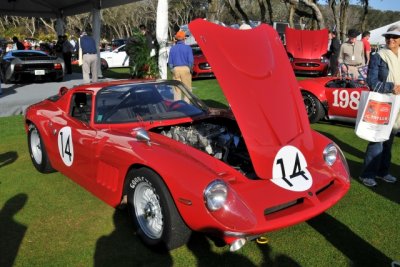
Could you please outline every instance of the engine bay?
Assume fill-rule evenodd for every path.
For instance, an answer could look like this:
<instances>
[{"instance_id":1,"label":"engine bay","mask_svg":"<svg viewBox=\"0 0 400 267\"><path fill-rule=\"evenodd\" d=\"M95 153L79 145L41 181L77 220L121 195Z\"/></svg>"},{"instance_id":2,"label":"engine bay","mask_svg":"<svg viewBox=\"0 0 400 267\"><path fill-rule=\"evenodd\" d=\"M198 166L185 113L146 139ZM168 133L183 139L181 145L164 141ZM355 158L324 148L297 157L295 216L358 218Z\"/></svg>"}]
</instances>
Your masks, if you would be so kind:
<instances>
[{"instance_id":1,"label":"engine bay","mask_svg":"<svg viewBox=\"0 0 400 267\"><path fill-rule=\"evenodd\" d=\"M235 121L229 120L219 120L217 121L203 121L195 123L185 124L158 128L158 132L163 135L185 144L189 145L206 153L228 164L241 172L249 178L256 178L248 151L243 138Z\"/></svg>"}]
</instances>

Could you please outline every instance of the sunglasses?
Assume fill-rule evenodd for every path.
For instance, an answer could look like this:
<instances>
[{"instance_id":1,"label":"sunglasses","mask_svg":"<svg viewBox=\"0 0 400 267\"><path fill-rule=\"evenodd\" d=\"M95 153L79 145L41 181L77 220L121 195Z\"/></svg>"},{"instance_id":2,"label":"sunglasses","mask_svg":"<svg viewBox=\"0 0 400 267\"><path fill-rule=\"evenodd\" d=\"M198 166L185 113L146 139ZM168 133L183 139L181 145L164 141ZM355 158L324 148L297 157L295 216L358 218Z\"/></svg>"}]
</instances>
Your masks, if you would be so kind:
<instances>
[{"instance_id":1,"label":"sunglasses","mask_svg":"<svg viewBox=\"0 0 400 267\"><path fill-rule=\"evenodd\" d=\"M400 36L398 35L385 35L385 39L389 40L390 39L396 39L400 38Z\"/></svg>"}]
</instances>

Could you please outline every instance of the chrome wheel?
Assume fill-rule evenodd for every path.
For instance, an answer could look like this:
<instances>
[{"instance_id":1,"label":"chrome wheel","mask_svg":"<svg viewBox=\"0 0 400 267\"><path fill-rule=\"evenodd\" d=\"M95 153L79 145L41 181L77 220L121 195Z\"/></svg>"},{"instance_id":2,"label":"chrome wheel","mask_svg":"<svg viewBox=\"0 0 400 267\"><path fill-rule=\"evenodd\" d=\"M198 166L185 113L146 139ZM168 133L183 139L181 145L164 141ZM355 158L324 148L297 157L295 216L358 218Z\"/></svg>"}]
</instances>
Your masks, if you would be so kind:
<instances>
[{"instance_id":1,"label":"chrome wheel","mask_svg":"<svg viewBox=\"0 0 400 267\"><path fill-rule=\"evenodd\" d=\"M157 239L161 237L163 232L163 217L160 204L159 198L157 194L155 194L154 190L147 182L143 182L137 185L133 198L135 213L138 223L141 229L148 237L153 239Z\"/></svg>"},{"instance_id":2,"label":"chrome wheel","mask_svg":"<svg viewBox=\"0 0 400 267\"><path fill-rule=\"evenodd\" d=\"M36 128L35 128L31 131L30 138L30 143L32 156L34 160L38 165L42 164L43 156L42 152L41 143L40 137Z\"/></svg>"}]
</instances>

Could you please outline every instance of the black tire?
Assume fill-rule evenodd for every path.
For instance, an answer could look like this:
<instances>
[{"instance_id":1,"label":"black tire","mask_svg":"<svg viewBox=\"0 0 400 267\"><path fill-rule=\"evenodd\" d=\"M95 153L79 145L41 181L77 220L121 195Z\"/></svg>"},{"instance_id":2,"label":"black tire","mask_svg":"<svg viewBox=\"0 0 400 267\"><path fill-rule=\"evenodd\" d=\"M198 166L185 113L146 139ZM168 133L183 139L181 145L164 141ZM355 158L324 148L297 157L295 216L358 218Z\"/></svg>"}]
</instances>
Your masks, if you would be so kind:
<instances>
[{"instance_id":1,"label":"black tire","mask_svg":"<svg viewBox=\"0 0 400 267\"><path fill-rule=\"evenodd\" d=\"M37 128L34 124L30 124L29 126L28 137L28 146L31 159L34 166L39 172L44 173L50 173L55 171L52 167L48 158L46 150L40 134Z\"/></svg>"},{"instance_id":2,"label":"black tire","mask_svg":"<svg viewBox=\"0 0 400 267\"><path fill-rule=\"evenodd\" d=\"M104 71L108 69L109 67L107 61L105 59L101 58L101 70Z\"/></svg>"},{"instance_id":3,"label":"black tire","mask_svg":"<svg viewBox=\"0 0 400 267\"><path fill-rule=\"evenodd\" d=\"M302 91L303 100L306 108L307 113L310 123L314 123L317 122L322 119L325 115L325 111L321 103L315 96L308 92Z\"/></svg>"},{"instance_id":4,"label":"black tire","mask_svg":"<svg viewBox=\"0 0 400 267\"><path fill-rule=\"evenodd\" d=\"M187 243L191 235L191 231L186 225L182 219L168 190L161 177L151 170L146 168L140 168L128 172L127 177L128 208L129 214L135 225L138 235L144 243L144 244L157 251L167 251L181 246Z\"/></svg>"}]
</instances>

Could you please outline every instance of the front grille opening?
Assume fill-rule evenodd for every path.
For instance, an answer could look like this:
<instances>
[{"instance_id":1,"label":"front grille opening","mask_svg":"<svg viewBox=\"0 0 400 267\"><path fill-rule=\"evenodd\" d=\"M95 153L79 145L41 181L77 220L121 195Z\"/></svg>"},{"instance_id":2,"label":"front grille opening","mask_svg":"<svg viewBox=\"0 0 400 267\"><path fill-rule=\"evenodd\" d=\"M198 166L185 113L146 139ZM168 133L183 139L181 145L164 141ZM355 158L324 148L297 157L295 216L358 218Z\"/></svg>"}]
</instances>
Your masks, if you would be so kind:
<instances>
[{"instance_id":1,"label":"front grille opening","mask_svg":"<svg viewBox=\"0 0 400 267\"><path fill-rule=\"evenodd\" d=\"M316 192L316 196L317 195L328 189L328 188L334 184L334 181L331 181L329 184L323 187Z\"/></svg>"},{"instance_id":2,"label":"front grille opening","mask_svg":"<svg viewBox=\"0 0 400 267\"><path fill-rule=\"evenodd\" d=\"M264 211L264 215L269 215L276 212L281 211L285 209L289 208L296 205L300 204L304 202L304 200L305 199L301 198L290 202L273 207L265 209Z\"/></svg>"}]
</instances>

